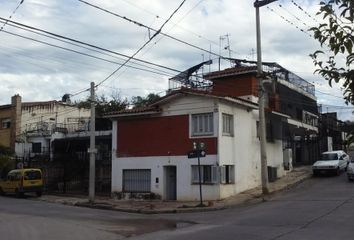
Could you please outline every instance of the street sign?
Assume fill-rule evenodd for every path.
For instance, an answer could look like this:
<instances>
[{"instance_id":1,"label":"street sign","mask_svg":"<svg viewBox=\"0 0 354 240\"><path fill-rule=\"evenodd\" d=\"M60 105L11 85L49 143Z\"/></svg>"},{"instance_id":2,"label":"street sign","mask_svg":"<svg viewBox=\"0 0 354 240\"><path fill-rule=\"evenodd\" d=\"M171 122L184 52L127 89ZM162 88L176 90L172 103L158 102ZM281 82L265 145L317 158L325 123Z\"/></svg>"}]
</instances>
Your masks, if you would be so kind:
<instances>
[{"instance_id":1,"label":"street sign","mask_svg":"<svg viewBox=\"0 0 354 240\"><path fill-rule=\"evenodd\" d=\"M198 158L198 154L199 152L199 157L205 157L206 155L206 154L205 150L194 150L189 152L188 152L187 156L189 157L187 158Z\"/></svg>"}]
</instances>

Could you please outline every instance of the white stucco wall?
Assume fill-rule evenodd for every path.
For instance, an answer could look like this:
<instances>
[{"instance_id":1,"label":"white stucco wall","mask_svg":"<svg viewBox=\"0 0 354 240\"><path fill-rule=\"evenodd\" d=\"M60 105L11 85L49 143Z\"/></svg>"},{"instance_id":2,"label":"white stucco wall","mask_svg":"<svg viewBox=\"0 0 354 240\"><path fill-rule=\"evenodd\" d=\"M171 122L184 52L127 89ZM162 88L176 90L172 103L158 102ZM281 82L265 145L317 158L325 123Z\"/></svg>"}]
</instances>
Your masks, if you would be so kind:
<instances>
[{"instance_id":1,"label":"white stucco wall","mask_svg":"<svg viewBox=\"0 0 354 240\"><path fill-rule=\"evenodd\" d=\"M21 123L21 132L24 132L32 126L42 121L51 124L57 123L60 124L65 124L69 123L68 118L90 118L90 109L79 108L72 106L58 103L46 104L41 105L39 102L38 104L30 107L26 107L26 105L22 106Z\"/></svg>"},{"instance_id":2,"label":"white stucco wall","mask_svg":"<svg viewBox=\"0 0 354 240\"><path fill-rule=\"evenodd\" d=\"M275 167L277 168L277 176L278 178L284 176L285 174L283 162L283 157L282 140L275 140L275 141L271 143L269 141L266 146L267 150L267 160L268 166Z\"/></svg>"},{"instance_id":3,"label":"white stucco wall","mask_svg":"<svg viewBox=\"0 0 354 240\"><path fill-rule=\"evenodd\" d=\"M235 184L221 184L221 198L225 198L254 187L258 186L260 183L260 166L259 145L259 141L256 135L256 115L251 111L234 107L233 105L220 103L219 108L219 118L221 119L220 123L219 134L220 165L228 165L230 164L235 166ZM234 136L225 136L222 132L222 114L225 113L233 116L234 124Z\"/></svg>"},{"instance_id":4,"label":"white stucco wall","mask_svg":"<svg viewBox=\"0 0 354 240\"><path fill-rule=\"evenodd\" d=\"M151 192L158 194L164 198L165 198L165 191L164 166L176 166L177 188L177 200L182 201L195 201L199 200L199 184L192 184L191 172L192 174L191 165L197 165L197 159L188 159L187 156L160 156L158 157L142 157L116 158L112 159L112 192L121 192L123 187L122 182L123 177L122 174L124 169L151 169ZM203 184L202 186L203 200L212 200L219 199L219 184L211 185L207 185ZM202 159L203 164L210 165L216 165L216 155L209 155ZM155 183L155 178L159 178L159 184Z\"/></svg>"},{"instance_id":5,"label":"white stucco wall","mask_svg":"<svg viewBox=\"0 0 354 240\"><path fill-rule=\"evenodd\" d=\"M37 103L23 103L21 115L21 131L22 135L18 138L22 141L17 143L16 142L15 150L17 157L28 157L28 153L32 151L32 143L42 142L41 143L42 148L48 149L50 146L50 136L45 136L41 132L25 133L28 131L33 130L37 130L37 124L43 123L47 123L49 130L51 129L51 125L56 124L66 124L71 123L67 120L70 118L81 118L88 119L90 116L90 109L79 108L74 106L67 105L56 102L39 102Z\"/></svg>"},{"instance_id":6,"label":"white stucco wall","mask_svg":"<svg viewBox=\"0 0 354 240\"><path fill-rule=\"evenodd\" d=\"M27 139L27 142L17 142L15 145L15 152L17 157L25 157L25 159L28 159L29 157L33 157L34 154L29 155L30 152L32 152L32 143L41 143L41 148L49 150L50 148L50 138L42 137L43 136L39 136L37 137L31 137Z\"/></svg>"},{"instance_id":7,"label":"white stucco wall","mask_svg":"<svg viewBox=\"0 0 354 240\"><path fill-rule=\"evenodd\" d=\"M217 155L207 155L207 157L202 159L202 164L207 164L219 166L228 165L234 165L235 175L235 184L223 184L203 185L203 195L205 200L212 200L225 198L258 186L261 184L260 153L259 140L257 136L257 132L258 110L250 110L231 103L216 99L193 96L186 97L184 96L163 105L162 116L185 115L190 114L214 112L214 137L218 137L218 150ZM113 121L112 148L112 192L122 192L122 169L151 169L151 191L164 197L164 166L177 166L177 200L199 200L199 186L191 184L191 165L197 165L197 159L188 159L187 156L172 156L116 158L116 152L117 140L116 136L117 128L117 121ZM267 144L267 151L269 160L269 165L276 166L282 163L282 146L281 141ZM234 136L223 136L222 131L222 113L233 115L234 121ZM159 184L155 183L155 178L159 178Z\"/></svg>"}]
</instances>

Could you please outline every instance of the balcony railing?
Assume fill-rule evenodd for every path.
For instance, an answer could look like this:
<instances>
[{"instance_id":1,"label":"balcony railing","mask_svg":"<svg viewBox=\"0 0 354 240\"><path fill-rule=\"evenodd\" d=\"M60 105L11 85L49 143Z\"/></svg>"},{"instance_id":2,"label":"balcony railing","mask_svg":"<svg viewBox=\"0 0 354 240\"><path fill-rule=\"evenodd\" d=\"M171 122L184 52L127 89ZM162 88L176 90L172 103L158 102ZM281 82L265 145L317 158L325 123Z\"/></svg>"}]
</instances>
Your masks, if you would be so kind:
<instances>
[{"instance_id":1,"label":"balcony railing","mask_svg":"<svg viewBox=\"0 0 354 240\"><path fill-rule=\"evenodd\" d=\"M89 131L89 122L71 123L67 124L59 123L55 124L55 123L40 122L38 123L28 124L26 127L26 134L29 135L33 134L34 135L40 134L43 135L50 135L56 132L63 133L72 133Z\"/></svg>"}]
</instances>

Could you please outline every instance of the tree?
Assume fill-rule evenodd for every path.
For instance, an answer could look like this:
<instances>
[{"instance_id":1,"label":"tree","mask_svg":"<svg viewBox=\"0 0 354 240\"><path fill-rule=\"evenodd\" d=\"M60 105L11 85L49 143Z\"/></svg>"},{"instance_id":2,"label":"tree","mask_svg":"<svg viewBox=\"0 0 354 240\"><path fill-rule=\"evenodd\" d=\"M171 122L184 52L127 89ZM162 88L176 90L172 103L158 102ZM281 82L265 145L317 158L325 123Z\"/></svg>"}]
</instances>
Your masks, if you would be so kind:
<instances>
[{"instance_id":1,"label":"tree","mask_svg":"<svg viewBox=\"0 0 354 240\"><path fill-rule=\"evenodd\" d=\"M123 99L118 95L117 94L114 96L112 95L109 100L105 95L97 96L96 97L96 106L95 104L96 113L97 117L101 117L105 113L122 110L127 108L129 105L129 103L127 99ZM75 105L81 108L90 108L91 104L91 102L90 97L87 97L87 99L83 101L76 102Z\"/></svg>"},{"instance_id":2,"label":"tree","mask_svg":"<svg viewBox=\"0 0 354 240\"><path fill-rule=\"evenodd\" d=\"M328 81L330 86L332 86L332 82L341 83L344 89L343 95L346 103L354 104L354 71L352 67L354 59L353 47L354 43L354 0L330 0L327 2L320 2L320 11L316 14L322 16L325 22L316 27L310 29L314 34L314 38L319 41L322 47L328 47L331 54L326 58L324 51L317 51L310 55L312 58L314 63L317 68L315 72L321 75ZM344 62L341 61L341 57L345 58Z\"/></svg>"},{"instance_id":3,"label":"tree","mask_svg":"<svg viewBox=\"0 0 354 240\"><path fill-rule=\"evenodd\" d=\"M136 96L132 98L132 103L134 107L134 108L143 107L147 106L155 102L161 98L159 95L152 93L151 93L146 96L147 97Z\"/></svg>"},{"instance_id":4,"label":"tree","mask_svg":"<svg viewBox=\"0 0 354 240\"><path fill-rule=\"evenodd\" d=\"M349 147L353 142L354 144L354 122L346 121L344 125L344 129L342 130L347 133L347 137L345 141L344 140L344 144L348 146Z\"/></svg>"},{"instance_id":5,"label":"tree","mask_svg":"<svg viewBox=\"0 0 354 240\"><path fill-rule=\"evenodd\" d=\"M11 161L14 153L11 149L11 148L0 145L0 175L3 176L9 171L13 162Z\"/></svg>"}]
</instances>

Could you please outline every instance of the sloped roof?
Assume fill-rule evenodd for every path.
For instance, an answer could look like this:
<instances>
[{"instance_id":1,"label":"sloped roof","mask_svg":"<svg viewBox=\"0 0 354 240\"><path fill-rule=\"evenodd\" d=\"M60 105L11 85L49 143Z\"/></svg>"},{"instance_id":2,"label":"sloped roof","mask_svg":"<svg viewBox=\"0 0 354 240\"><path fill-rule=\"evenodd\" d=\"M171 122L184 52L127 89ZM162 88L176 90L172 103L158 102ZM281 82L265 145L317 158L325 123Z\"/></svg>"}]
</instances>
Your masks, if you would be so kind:
<instances>
[{"instance_id":1,"label":"sloped roof","mask_svg":"<svg viewBox=\"0 0 354 240\"><path fill-rule=\"evenodd\" d=\"M163 104L170 101L175 98L185 95L189 95L206 97L223 100L231 103L239 105L246 108L258 109L258 104L241 98L226 96L221 95L206 91L186 88L182 88L182 89L171 92L154 103L146 107L141 108L129 109L113 112L105 114L105 117L121 117L132 116L147 115L156 114L161 112L161 108L159 108L159 105Z\"/></svg>"},{"instance_id":2,"label":"sloped roof","mask_svg":"<svg viewBox=\"0 0 354 240\"><path fill-rule=\"evenodd\" d=\"M7 104L5 105L0 105L0 109L5 109L10 108L13 106L11 104Z\"/></svg>"},{"instance_id":3,"label":"sloped roof","mask_svg":"<svg viewBox=\"0 0 354 240\"><path fill-rule=\"evenodd\" d=\"M201 96L205 97L216 98L228 101L235 103L239 103L241 105L248 106L246 107L258 108L258 104L241 98L228 96L224 94L217 93L208 91L206 90L202 90L187 88L182 88L179 90L173 91L165 96L163 97L159 100L151 105L152 106L156 106L166 101L169 101L169 99L174 97L178 95L185 94L190 95Z\"/></svg>"},{"instance_id":4,"label":"sloped roof","mask_svg":"<svg viewBox=\"0 0 354 240\"><path fill-rule=\"evenodd\" d=\"M124 116L144 115L152 114L161 112L161 109L157 108L159 107L151 106L146 106L148 107L144 107L129 109L127 109L106 113L105 112L104 117L110 118L109 117L119 116L118 115L123 117Z\"/></svg>"}]
</instances>

